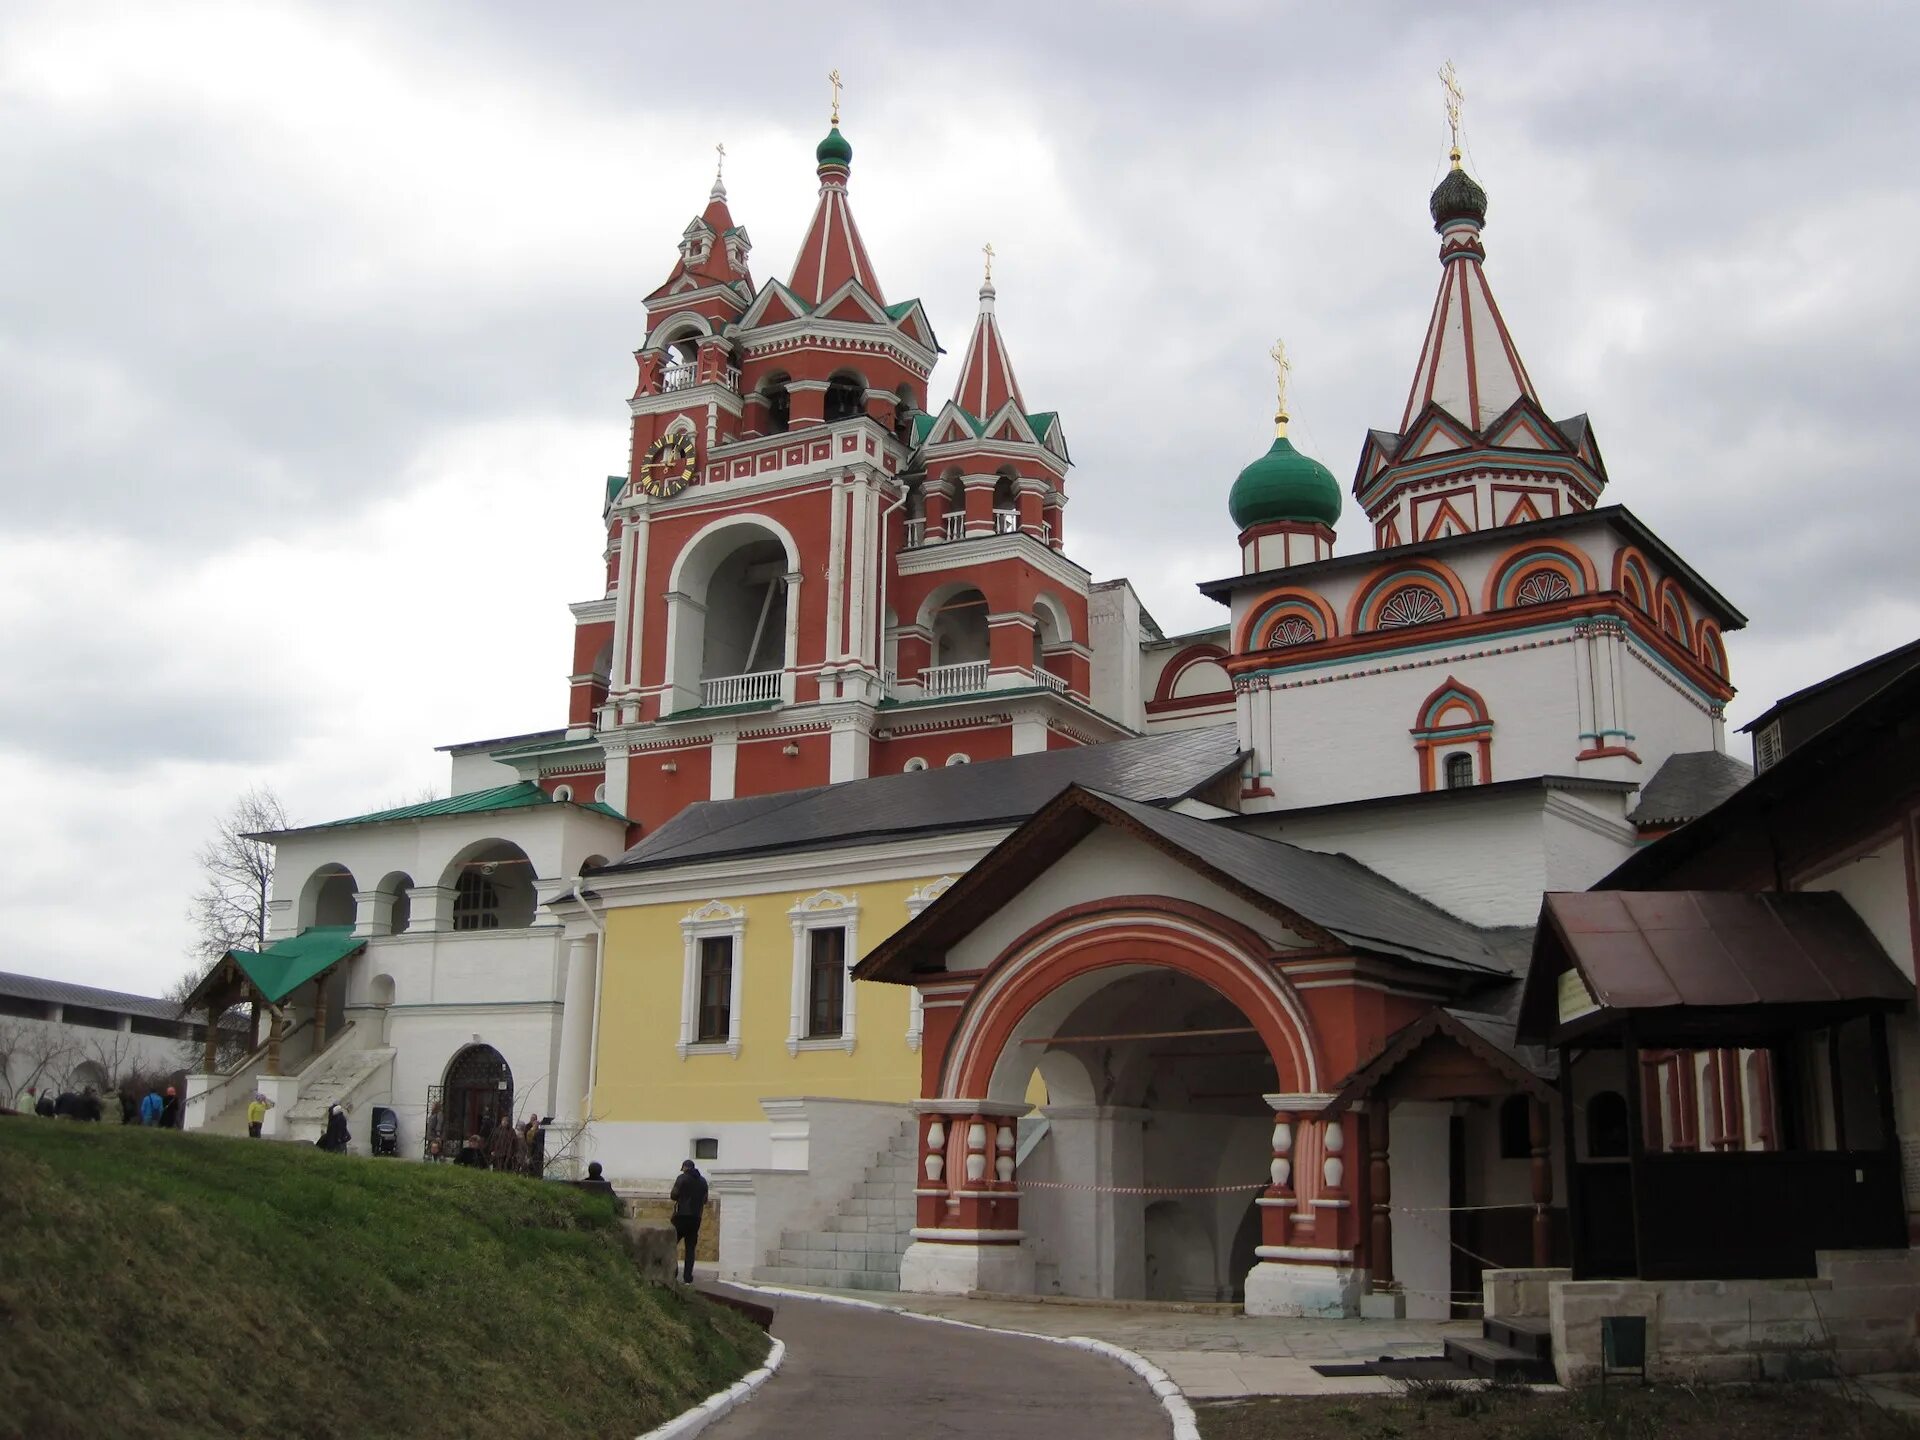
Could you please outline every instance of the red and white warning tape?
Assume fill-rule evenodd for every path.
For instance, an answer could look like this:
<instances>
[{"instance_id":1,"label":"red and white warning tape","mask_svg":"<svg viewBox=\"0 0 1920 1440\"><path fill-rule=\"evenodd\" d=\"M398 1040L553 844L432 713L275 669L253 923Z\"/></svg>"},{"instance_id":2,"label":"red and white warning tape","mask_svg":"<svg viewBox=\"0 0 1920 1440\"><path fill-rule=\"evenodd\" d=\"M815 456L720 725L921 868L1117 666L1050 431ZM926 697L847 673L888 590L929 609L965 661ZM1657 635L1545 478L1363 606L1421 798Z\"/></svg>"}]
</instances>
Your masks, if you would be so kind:
<instances>
[{"instance_id":1,"label":"red and white warning tape","mask_svg":"<svg viewBox=\"0 0 1920 1440\"><path fill-rule=\"evenodd\" d=\"M1030 1180L1021 1176L1016 1183L1019 1188L1089 1191L1111 1194L1134 1195L1211 1195L1235 1193L1267 1189L1271 1182L1266 1180L1245 1184L1208 1187L1179 1187L1175 1186L1143 1187L1111 1186L1088 1182L1063 1182Z\"/></svg>"}]
</instances>

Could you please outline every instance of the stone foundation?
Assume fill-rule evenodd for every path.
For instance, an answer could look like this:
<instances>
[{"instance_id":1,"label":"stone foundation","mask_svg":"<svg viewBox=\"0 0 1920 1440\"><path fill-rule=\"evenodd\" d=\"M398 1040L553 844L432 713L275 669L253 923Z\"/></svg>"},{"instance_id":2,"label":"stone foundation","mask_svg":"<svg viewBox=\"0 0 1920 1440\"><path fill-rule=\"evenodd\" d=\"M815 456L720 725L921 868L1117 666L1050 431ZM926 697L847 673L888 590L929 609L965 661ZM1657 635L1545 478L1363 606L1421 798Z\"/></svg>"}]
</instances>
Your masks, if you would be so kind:
<instances>
[{"instance_id":1,"label":"stone foundation","mask_svg":"<svg viewBox=\"0 0 1920 1440\"><path fill-rule=\"evenodd\" d=\"M1482 1272L1484 1317L1490 1319L1545 1317L1549 1314L1550 1291L1553 1284L1572 1280L1572 1271L1565 1268L1516 1268L1512 1269L1487 1269Z\"/></svg>"},{"instance_id":2,"label":"stone foundation","mask_svg":"<svg viewBox=\"0 0 1920 1440\"><path fill-rule=\"evenodd\" d=\"M1724 1382L1908 1370L1916 1367L1916 1321L1920 1316L1920 1266L1913 1251L1903 1250L1818 1252L1815 1277L1783 1280L1547 1280L1554 1360L1559 1381L1570 1386L1598 1381L1601 1361L1600 1324L1602 1316L1646 1316L1648 1369L1654 1379L1681 1382ZM1489 1272L1486 1293L1494 1299L1495 1276L1538 1272ZM1511 1293L1524 1293L1525 1281L1515 1281Z\"/></svg>"},{"instance_id":3,"label":"stone foundation","mask_svg":"<svg viewBox=\"0 0 1920 1440\"><path fill-rule=\"evenodd\" d=\"M1367 1271L1349 1265L1293 1263L1262 1258L1245 1277L1244 1313L1250 1316L1302 1317L1332 1319L1351 1318L1360 1314L1360 1299L1366 1288Z\"/></svg>"},{"instance_id":4,"label":"stone foundation","mask_svg":"<svg viewBox=\"0 0 1920 1440\"><path fill-rule=\"evenodd\" d=\"M1035 1260L1024 1244L958 1244L915 1240L900 1257L900 1289L910 1293L965 1295L972 1292L1024 1295L1035 1293Z\"/></svg>"}]
</instances>

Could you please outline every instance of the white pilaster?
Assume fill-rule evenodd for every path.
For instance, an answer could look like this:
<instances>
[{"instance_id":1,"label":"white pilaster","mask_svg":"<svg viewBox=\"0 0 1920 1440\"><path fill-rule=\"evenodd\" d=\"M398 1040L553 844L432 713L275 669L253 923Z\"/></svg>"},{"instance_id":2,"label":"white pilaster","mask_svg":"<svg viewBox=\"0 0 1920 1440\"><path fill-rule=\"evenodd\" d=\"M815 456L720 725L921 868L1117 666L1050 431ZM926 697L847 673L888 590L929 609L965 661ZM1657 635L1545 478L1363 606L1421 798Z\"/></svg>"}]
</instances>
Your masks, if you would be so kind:
<instances>
[{"instance_id":1,"label":"white pilaster","mask_svg":"<svg viewBox=\"0 0 1920 1440\"><path fill-rule=\"evenodd\" d=\"M711 742L710 783L710 800L724 800L734 798L736 791L737 737L732 734L716 734Z\"/></svg>"},{"instance_id":2,"label":"white pilaster","mask_svg":"<svg viewBox=\"0 0 1920 1440\"><path fill-rule=\"evenodd\" d=\"M585 1113L585 1098L589 1081L589 1059L595 1018L593 1011L597 965L597 936L589 934L569 937L561 1030L561 1040L554 1095L556 1121L573 1125L589 1118Z\"/></svg>"}]
</instances>

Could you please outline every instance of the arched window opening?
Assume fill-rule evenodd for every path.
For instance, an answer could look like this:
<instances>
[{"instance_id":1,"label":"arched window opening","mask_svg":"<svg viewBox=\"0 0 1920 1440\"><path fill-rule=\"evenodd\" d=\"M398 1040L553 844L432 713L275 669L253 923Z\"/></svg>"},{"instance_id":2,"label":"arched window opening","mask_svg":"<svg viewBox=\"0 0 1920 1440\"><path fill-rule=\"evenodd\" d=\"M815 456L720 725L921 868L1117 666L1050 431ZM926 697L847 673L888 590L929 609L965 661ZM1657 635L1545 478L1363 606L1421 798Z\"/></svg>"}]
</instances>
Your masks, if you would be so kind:
<instances>
[{"instance_id":1,"label":"arched window opening","mask_svg":"<svg viewBox=\"0 0 1920 1440\"><path fill-rule=\"evenodd\" d=\"M1455 752L1447 756L1445 763L1445 787L1449 789L1470 788L1475 784L1474 762L1471 754L1464 752Z\"/></svg>"},{"instance_id":2,"label":"arched window opening","mask_svg":"<svg viewBox=\"0 0 1920 1440\"><path fill-rule=\"evenodd\" d=\"M443 1134L456 1152L466 1136L477 1135L487 1142L496 1124L513 1122L514 1086L512 1072L503 1056L490 1045L478 1044L465 1047L450 1060L438 1095L430 1095L430 1104L440 1103L444 1117Z\"/></svg>"},{"instance_id":3,"label":"arched window opening","mask_svg":"<svg viewBox=\"0 0 1920 1440\"><path fill-rule=\"evenodd\" d=\"M784 665L787 597L785 547L771 536L741 545L715 568L705 596L705 626L701 662L701 679L707 680L779 670Z\"/></svg>"},{"instance_id":4,"label":"arched window opening","mask_svg":"<svg viewBox=\"0 0 1920 1440\"><path fill-rule=\"evenodd\" d=\"M410 894L414 882L410 876L402 872L393 872L383 878L377 888L383 899L390 898L387 908L387 918L386 934L398 935L409 931L411 919L411 901Z\"/></svg>"},{"instance_id":5,"label":"arched window opening","mask_svg":"<svg viewBox=\"0 0 1920 1440\"><path fill-rule=\"evenodd\" d=\"M318 869L307 883L303 896L301 926L350 927L357 922L357 906L354 897L357 885L351 873L341 864L329 864Z\"/></svg>"},{"instance_id":6,"label":"arched window opening","mask_svg":"<svg viewBox=\"0 0 1920 1440\"><path fill-rule=\"evenodd\" d=\"M1544 604L1569 599L1573 594L1572 586L1564 574L1553 568L1543 568L1529 573L1522 578L1514 592L1514 604L1519 607Z\"/></svg>"},{"instance_id":7,"label":"arched window opening","mask_svg":"<svg viewBox=\"0 0 1920 1440\"><path fill-rule=\"evenodd\" d=\"M824 419L829 423L851 418L865 413L865 382L857 376L837 375L829 381L825 399Z\"/></svg>"},{"instance_id":8,"label":"arched window opening","mask_svg":"<svg viewBox=\"0 0 1920 1440\"><path fill-rule=\"evenodd\" d=\"M760 393L764 397L767 416L767 433L784 433L790 428L791 400L787 376L780 374L768 378L761 384Z\"/></svg>"},{"instance_id":9,"label":"arched window opening","mask_svg":"<svg viewBox=\"0 0 1920 1440\"><path fill-rule=\"evenodd\" d=\"M928 761L923 757L916 756L908 758L903 767L903 772L909 773L923 771L929 768Z\"/></svg>"},{"instance_id":10,"label":"arched window opening","mask_svg":"<svg viewBox=\"0 0 1920 1440\"><path fill-rule=\"evenodd\" d=\"M1020 529L1016 478L1010 474L1003 472L996 479L993 496L994 531L998 534L1015 534Z\"/></svg>"},{"instance_id":11,"label":"arched window opening","mask_svg":"<svg viewBox=\"0 0 1920 1440\"><path fill-rule=\"evenodd\" d=\"M536 905L533 866L523 851L510 842L495 839L470 848L452 870L452 878L447 882L454 891L452 930L462 932L525 928L533 923Z\"/></svg>"},{"instance_id":12,"label":"arched window opening","mask_svg":"<svg viewBox=\"0 0 1920 1440\"><path fill-rule=\"evenodd\" d=\"M570 786L563 784L555 787L552 793L552 800L556 803L564 803L571 802L573 798L573 792Z\"/></svg>"},{"instance_id":13,"label":"arched window opening","mask_svg":"<svg viewBox=\"0 0 1920 1440\"><path fill-rule=\"evenodd\" d=\"M1410 584L1397 589L1381 606L1376 628L1384 630L1425 624L1446 618L1446 608L1439 595L1430 587L1420 584Z\"/></svg>"},{"instance_id":14,"label":"arched window opening","mask_svg":"<svg viewBox=\"0 0 1920 1440\"><path fill-rule=\"evenodd\" d=\"M1669 603L1662 609L1661 627L1668 636L1682 645L1686 645L1686 627L1676 608Z\"/></svg>"},{"instance_id":15,"label":"arched window opening","mask_svg":"<svg viewBox=\"0 0 1920 1440\"><path fill-rule=\"evenodd\" d=\"M985 662L989 659L988 603L979 589L969 587L954 594L934 610L931 620L932 644L932 663L936 667Z\"/></svg>"},{"instance_id":16,"label":"arched window opening","mask_svg":"<svg viewBox=\"0 0 1920 1440\"><path fill-rule=\"evenodd\" d=\"M663 343L662 356L661 388L664 393L687 388L696 383L698 366L697 331L689 328Z\"/></svg>"},{"instance_id":17,"label":"arched window opening","mask_svg":"<svg viewBox=\"0 0 1920 1440\"><path fill-rule=\"evenodd\" d=\"M1629 1152L1629 1120L1627 1103L1623 1095L1615 1091L1602 1091L1591 1097L1587 1105L1587 1145L1589 1159L1625 1158Z\"/></svg>"},{"instance_id":18,"label":"arched window opening","mask_svg":"<svg viewBox=\"0 0 1920 1440\"><path fill-rule=\"evenodd\" d=\"M395 981L390 974L381 974L373 977L369 983L368 998L370 1004L379 1007L391 1006L394 1002L396 991Z\"/></svg>"},{"instance_id":19,"label":"arched window opening","mask_svg":"<svg viewBox=\"0 0 1920 1440\"><path fill-rule=\"evenodd\" d=\"M967 754L957 752L947 757L946 764L948 767L970 764L970 758Z\"/></svg>"}]
</instances>

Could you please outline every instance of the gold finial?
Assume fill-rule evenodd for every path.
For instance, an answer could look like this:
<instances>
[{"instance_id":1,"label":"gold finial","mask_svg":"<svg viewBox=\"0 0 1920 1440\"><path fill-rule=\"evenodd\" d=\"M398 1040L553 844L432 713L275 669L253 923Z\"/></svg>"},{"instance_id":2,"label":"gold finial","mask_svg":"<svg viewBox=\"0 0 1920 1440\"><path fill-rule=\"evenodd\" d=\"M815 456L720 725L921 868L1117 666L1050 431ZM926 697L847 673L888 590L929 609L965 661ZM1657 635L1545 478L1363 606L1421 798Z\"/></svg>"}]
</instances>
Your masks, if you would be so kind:
<instances>
[{"instance_id":1,"label":"gold finial","mask_svg":"<svg viewBox=\"0 0 1920 1440\"><path fill-rule=\"evenodd\" d=\"M1449 58L1438 73L1443 85L1445 107L1451 135L1450 158L1453 168L1457 169L1461 166L1460 133L1461 110L1464 94L1453 62Z\"/></svg>"},{"instance_id":2,"label":"gold finial","mask_svg":"<svg viewBox=\"0 0 1920 1440\"><path fill-rule=\"evenodd\" d=\"M1288 412L1287 395L1291 365L1284 342L1277 339L1269 354L1275 364L1277 397L1275 418L1276 436L1285 437L1289 417Z\"/></svg>"},{"instance_id":3,"label":"gold finial","mask_svg":"<svg viewBox=\"0 0 1920 1440\"><path fill-rule=\"evenodd\" d=\"M831 116L831 124L837 128L840 116L840 93L842 86L841 74L836 67L830 72L829 79L833 89L833 96Z\"/></svg>"},{"instance_id":4,"label":"gold finial","mask_svg":"<svg viewBox=\"0 0 1920 1440\"><path fill-rule=\"evenodd\" d=\"M996 253L990 241L982 246L982 252L985 259L985 269L984 286L992 286L992 265Z\"/></svg>"}]
</instances>

